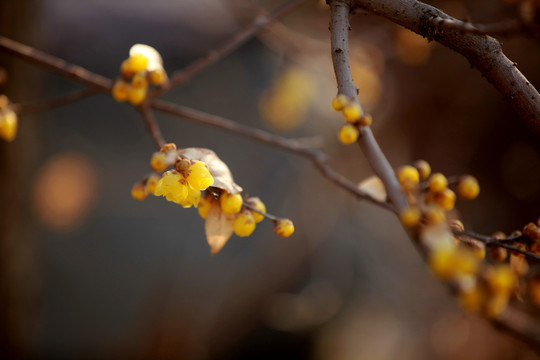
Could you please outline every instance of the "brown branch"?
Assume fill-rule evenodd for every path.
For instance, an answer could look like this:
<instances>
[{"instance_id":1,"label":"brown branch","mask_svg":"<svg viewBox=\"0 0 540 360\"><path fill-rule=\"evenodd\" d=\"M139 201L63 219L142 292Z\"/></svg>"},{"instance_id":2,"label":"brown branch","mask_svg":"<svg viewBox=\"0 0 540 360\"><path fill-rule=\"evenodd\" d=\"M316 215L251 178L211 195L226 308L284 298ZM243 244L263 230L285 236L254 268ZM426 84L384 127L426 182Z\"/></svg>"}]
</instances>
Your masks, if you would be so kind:
<instances>
[{"instance_id":1,"label":"brown branch","mask_svg":"<svg viewBox=\"0 0 540 360\"><path fill-rule=\"evenodd\" d=\"M332 1L331 6L331 22L330 26L331 36L331 48L332 57L338 90L338 94L343 94L358 103L357 88L353 81L350 69L349 60L348 32L350 28L349 19L349 15L350 9L348 3L344 1ZM408 202L398 181L393 169L380 148L369 126L360 126L361 135L358 140L359 144L375 173L384 183L388 197L396 212L399 213L408 206Z\"/></svg>"},{"instance_id":2,"label":"brown branch","mask_svg":"<svg viewBox=\"0 0 540 360\"><path fill-rule=\"evenodd\" d=\"M42 52L36 49L7 38L0 36L0 49L15 56L19 57L29 62L57 73L63 76L106 91L110 91L112 84L111 80L100 75L91 72L81 67L69 63L64 60Z\"/></svg>"},{"instance_id":3,"label":"brown branch","mask_svg":"<svg viewBox=\"0 0 540 360\"><path fill-rule=\"evenodd\" d=\"M353 0L354 7L363 9L386 18L395 23L411 30L429 39L435 40L447 47L459 53L469 60L470 64L478 70L501 94L506 99L517 114L537 131L540 132L540 94L518 69L516 65L505 56L498 41L491 37L470 32L464 32L457 29L445 28L441 29L440 25L441 19L459 23L461 22L434 7L415 0Z\"/></svg>"},{"instance_id":4,"label":"brown branch","mask_svg":"<svg viewBox=\"0 0 540 360\"><path fill-rule=\"evenodd\" d=\"M139 105L138 109L142 116L145 122L148 132L150 133L155 145L158 150L162 148L166 143L163 137L159 126L151 110L147 105L144 104L140 106Z\"/></svg>"},{"instance_id":5,"label":"brown branch","mask_svg":"<svg viewBox=\"0 0 540 360\"><path fill-rule=\"evenodd\" d=\"M362 191L353 183L330 167L327 163L325 153L314 147L311 141L284 138L258 129L249 128L227 119L163 101L155 99L138 108L143 116L146 126L152 137L156 147L161 148L165 143L158 125L150 110L150 108L178 117L195 121L231 132L305 157L311 160L323 175L335 184L352 194L357 198L366 200L384 208L390 209L388 204L379 202L366 193ZM97 91L110 92L112 81L99 75L93 73L81 67L70 64L62 60L6 38L0 37L0 48L35 64L54 71L64 76L86 84L92 85ZM283 11L288 10L286 6Z\"/></svg>"},{"instance_id":6,"label":"brown branch","mask_svg":"<svg viewBox=\"0 0 540 360\"><path fill-rule=\"evenodd\" d=\"M331 9L331 26L332 57L338 85L338 93L347 95L351 99L357 100L356 87L352 81L348 59L348 45L347 40L349 28L349 18L350 2L346 0L334 0L330 3ZM365 154L386 187L389 198L397 210L401 209L396 201L403 201L407 205L406 199L389 164L376 143L372 133L368 127L360 127L363 136L358 140L363 146ZM530 318L527 324L517 321L515 317L500 317L493 321L498 327L507 331L519 339L521 334L524 341L530 344L537 352L539 348L540 335L537 329L539 325ZM425 249L418 241L419 232L415 231L409 231L409 236L420 252L425 257ZM500 246L506 247L511 245L500 242ZM512 309L507 309L505 313L509 313ZM522 317L526 314L517 313ZM446 285L452 287L451 282ZM380 0L381 4L386 1ZM530 329L535 329L534 333ZM400 3L409 1L405 0Z\"/></svg>"},{"instance_id":7,"label":"brown branch","mask_svg":"<svg viewBox=\"0 0 540 360\"><path fill-rule=\"evenodd\" d=\"M328 179L338 186L349 192L357 198L365 200L387 209L391 209L388 204L380 202L361 190L353 183L328 165L325 153L319 149L314 147L309 143L313 142L300 139L290 139L269 133L259 129L244 126L228 119L164 101L156 99L151 101L150 106L154 109L173 116L194 121L218 128L239 135L249 138L258 142L270 145L304 157L312 161L316 168Z\"/></svg>"},{"instance_id":8,"label":"brown branch","mask_svg":"<svg viewBox=\"0 0 540 360\"><path fill-rule=\"evenodd\" d=\"M496 246L504 248L524 255L529 258L540 261L540 256L536 254L519 248L508 243L509 242L518 241L521 239L525 239L523 235L516 236L512 236L508 238L503 239L499 239L480 234L475 233L470 231L462 231L455 228L451 228L453 234L459 238L464 236L472 238L477 240L487 245L492 246Z\"/></svg>"},{"instance_id":9,"label":"brown branch","mask_svg":"<svg viewBox=\"0 0 540 360\"><path fill-rule=\"evenodd\" d=\"M462 21L455 19L445 19L438 17L433 20L438 23L439 28L442 30L457 30L463 32L469 32L480 35L501 36L512 36L519 35L534 38L538 38L540 34L539 30L540 30L539 26L528 22L523 19L514 18L508 19L493 23L485 24L472 23L468 21Z\"/></svg>"},{"instance_id":10,"label":"brown branch","mask_svg":"<svg viewBox=\"0 0 540 360\"><path fill-rule=\"evenodd\" d=\"M305 3L308 0L295 0L286 3L278 9L270 14L259 16L246 28L234 35L217 48L208 52L206 55L200 58L182 70L174 73L171 77L170 81L161 87L157 88L150 93L149 99L152 99L163 94L172 88L184 84L196 74L227 55L239 47L268 25L284 17L292 12Z\"/></svg>"},{"instance_id":11,"label":"brown branch","mask_svg":"<svg viewBox=\"0 0 540 360\"><path fill-rule=\"evenodd\" d=\"M23 115L50 110L59 107L74 103L97 94L102 92L101 88L90 87L50 99L40 100L32 102L18 103L12 105L11 108L20 115Z\"/></svg>"}]
</instances>

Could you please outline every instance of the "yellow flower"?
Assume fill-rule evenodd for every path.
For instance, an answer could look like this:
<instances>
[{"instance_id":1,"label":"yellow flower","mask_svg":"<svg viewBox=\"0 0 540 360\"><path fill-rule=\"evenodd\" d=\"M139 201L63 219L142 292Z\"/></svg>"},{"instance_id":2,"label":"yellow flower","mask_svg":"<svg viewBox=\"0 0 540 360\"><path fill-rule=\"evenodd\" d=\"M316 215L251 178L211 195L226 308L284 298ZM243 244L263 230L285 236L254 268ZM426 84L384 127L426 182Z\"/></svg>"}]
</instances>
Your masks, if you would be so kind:
<instances>
[{"instance_id":1,"label":"yellow flower","mask_svg":"<svg viewBox=\"0 0 540 360\"><path fill-rule=\"evenodd\" d=\"M180 204L185 201L188 196L188 187L185 183L185 181L181 175L170 171L164 173L162 179L158 183L156 187L156 194L160 193L168 200Z\"/></svg>"}]
</instances>

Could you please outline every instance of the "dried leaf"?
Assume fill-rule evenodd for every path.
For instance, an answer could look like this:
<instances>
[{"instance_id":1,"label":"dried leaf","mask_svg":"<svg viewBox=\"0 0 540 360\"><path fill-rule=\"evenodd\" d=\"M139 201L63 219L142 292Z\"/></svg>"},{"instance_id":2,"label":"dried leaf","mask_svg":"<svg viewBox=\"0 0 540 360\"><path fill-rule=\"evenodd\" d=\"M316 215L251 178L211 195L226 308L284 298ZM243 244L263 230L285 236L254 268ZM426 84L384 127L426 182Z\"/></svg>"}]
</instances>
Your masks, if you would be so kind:
<instances>
[{"instance_id":1,"label":"dried leaf","mask_svg":"<svg viewBox=\"0 0 540 360\"><path fill-rule=\"evenodd\" d=\"M215 201L211 203L206 219L205 226L205 231L208 243L210 247L211 253L213 255L217 254L227 242L232 235L233 231L233 226L234 216L223 214L220 207L219 202Z\"/></svg>"},{"instance_id":2,"label":"dried leaf","mask_svg":"<svg viewBox=\"0 0 540 360\"><path fill-rule=\"evenodd\" d=\"M192 160L199 160L204 162L208 165L210 172L214 178L214 183L212 187L223 189L232 194L238 193L242 191L242 188L234 182L231 172L227 166L212 150L201 148L186 148L178 150L178 154Z\"/></svg>"},{"instance_id":3,"label":"dried leaf","mask_svg":"<svg viewBox=\"0 0 540 360\"><path fill-rule=\"evenodd\" d=\"M154 70L161 69L163 64L162 58L158 51L152 47L147 45L141 44L136 44L131 47L129 53L131 57L135 54L141 54L148 58L149 62L147 68L148 71L152 71Z\"/></svg>"},{"instance_id":4,"label":"dried leaf","mask_svg":"<svg viewBox=\"0 0 540 360\"><path fill-rule=\"evenodd\" d=\"M364 180L358 184L358 188L366 193L378 201L382 202L386 202L387 195L385 187L382 181L376 176L371 176Z\"/></svg>"},{"instance_id":5,"label":"dried leaf","mask_svg":"<svg viewBox=\"0 0 540 360\"><path fill-rule=\"evenodd\" d=\"M455 241L453 235L448 226L444 222L439 224L426 226L422 227L420 234L420 238L423 244L427 247L431 249L442 247L450 247L455 246Z\"/></svg>"}]
</instances>

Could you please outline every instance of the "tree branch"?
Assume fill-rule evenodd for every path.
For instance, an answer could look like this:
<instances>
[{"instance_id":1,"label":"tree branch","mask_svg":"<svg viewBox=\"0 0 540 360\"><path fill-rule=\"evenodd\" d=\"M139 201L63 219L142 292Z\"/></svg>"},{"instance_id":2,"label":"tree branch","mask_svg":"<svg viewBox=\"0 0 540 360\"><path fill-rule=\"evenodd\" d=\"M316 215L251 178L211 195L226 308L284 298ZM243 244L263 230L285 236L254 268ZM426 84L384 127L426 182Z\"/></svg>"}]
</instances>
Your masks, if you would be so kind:
<instances>
[{"instance_id":1,"label":"tree branch","mask_svg":"<svg viewBox=\"0 0 540 360\"><path fill-rule=\"evenodd\" d=\"M91 72L81 67L69 63L64 60L45 53L10 39L0 36L0 49L8 53L34 64L57 73L63 76L100 89L104 91L110 91L112 84L111 80L100 75Z\"/></svg>"},{"instance_id":2,"label":"tree branch","mask_svg":"<svg viewBox=\"0 0 540 360\"><path fill-rule=\"evenodd\" d=\"M500 43L495 39L488 36L470 32L464 32L458 29L441 27L441 21L451 21L454 25L459 24L466 27L465 23L450 16L434 7L415 0L354 0L352 5L356 8L360 8L386 18L427 38L434 40L464 56L501 94L519 116L540 133L540 94L518 69L515 63L509 60L502 51Z\"/></svg>"},{"instance_id":3,"label":"tree branch","mask_svg":"<svg viewBox=\"0 0 540 360\"><path fill-rule=\"evenodd\" d=\"M357 101L356 87L352 81L348 58L348 46L347 37L349 29L349 20L350 0L334 0L330 2L331 10L331 23L330 27L332 47L332 57L338 85L338 93L347 95L351 99ZM358 140L363 146L365 155L370 161L377 175L381 178L387 189L388 196L398 212L403 201L407 207L407 201L404 195L392 169L377 144L369 127L360 127L362 131L362 137ZM529 320L526 326L514 316L497 317L492 322L500 328L505 330L519 339L521 334L523 341L527 342L538 352L539 342L538 330L533 333L529 330L538 324ZM419 231L409 231L409 236L420 252L425 257L425 247L418 241ZM501 242L500 246L506 247L512 246ZM505 316L513 309L506 309ZM405 3L409 0L405 0L398 3ZM518 312L518 316L526 316ZM451 288L453 283L447 283ZM386 0L381 0L384 4ZM396 200L401 202L396 204Z\"/></svg>"},{"instance_id":4,"label":"tree branch","mask_svg":"<svg viewBox=\"0 0 540 360\"><path fill-rule=\"evenodd\" d=\"M302 156L311 160L317 169L328 179L338 186L353 194L356 198L366 200L383 208L391 209L388 204L380 202L361 190L353 183L330 167L327 163L325 153L313 146L312 141L289 139L268 133L259 129L249 128L227 119L156 99L154 99L137 108L142 114L148 130L157 148L161 148L165 143L158 125L149 108L152 108L174 116L195 121L222 129ZM6 51L32 63L58 73L63 76L91 86L98 92L110 93L113 81L83 68L70 64L63 60L9 39L0 37L0 50ZM43 106L40 110L47 110L51 107ZM281 11L290 10L287 6Z\"/></svg>"},{"instance_id":5,"label":"tree branch","mask_svg":"<svg viewBox=\"0 0 540 360\"><path fill-rule=\"evenodd\" d=\"M338 186L352 194L357 198L365 200L387 209L391 209L388 204L380 202L361 190L353 183L330 167L327 162L325 153L319 149L312 146L311 141L306 141L302 139L290 139L269 133L259 129L247 127L219 116L206 113L164 101L156 99L151 101L150 105L154 109L176 117L187 119L225 130L229 132L249 138L255 141L273 146L304 157L312 161L316 168L328 179Z\"/></svg>"},{"instance_id":6,"label":"tree branch","mask_svg":"<svg viewBox=\"0 0 540 360\"><path fill-rule=\"evenodd\" d=\"M172 88L182 85L195 75L209 66L227 55L239 47L268 25L284 17L292 12L305 3L308 0L296 0L286 3L278 9L270 14L259 16L246 28L240 32L234 35L217 48L210 51L204 56L200 58L180 71L175 72L171 77L170 81L161 87L157 88L150 93L149 99L152 99L163 94Z\"/></svg>"},{"instance_id":7,"label":"tree branch","mask_svg":"<svg viewBox=\"0 0 540 360\"><path fill-rule=\"evenodd\" d=\"M150 108L145 104L144 104L140 106L139 105L138 109L142 116L145 122L148 132L150 133L155 145L158 150L162 148L166 143L163 137L160 129Z\"/></svg>"},{"instance_id":8,"label":"tree branch","mask_svg":"<svg viewBox=\"0 0 540 360\"><path fill-rule=\"evenodd\" d=\"M536 254L519 248L510 244L509 242L519 241L519 240L524 238L523 234L518 236L513 236L503 239L499 239L476 233L469 231L462 231L453 227L452 230L453 234L457 236L458 238L464 236L472 238L477 240L487 245L501 247L522 254L531 259L538 261L540 261L540 256Z\"/></svg>"},{"instance_id":9,"label":"tree branch","mask_svg":"<svg viewBox=\"0 0 540 360\"><path fill-rule=\"evenodd\" d=\"M331 36L331 49L332 57L338 90L338 94L343 94L359 104L357 93L357 88L353 81L350 69L349 58L348 32L350 28L349 19L349 5L344 1L331 1L331 22L330 26ZM398 181L393 169L380 148L369 126L360 126L361 137L357 140L363 152L377 176L381 179L385 186L388 198L398 213L408 206L408 202Z\"/></svg>"}]
</instances>

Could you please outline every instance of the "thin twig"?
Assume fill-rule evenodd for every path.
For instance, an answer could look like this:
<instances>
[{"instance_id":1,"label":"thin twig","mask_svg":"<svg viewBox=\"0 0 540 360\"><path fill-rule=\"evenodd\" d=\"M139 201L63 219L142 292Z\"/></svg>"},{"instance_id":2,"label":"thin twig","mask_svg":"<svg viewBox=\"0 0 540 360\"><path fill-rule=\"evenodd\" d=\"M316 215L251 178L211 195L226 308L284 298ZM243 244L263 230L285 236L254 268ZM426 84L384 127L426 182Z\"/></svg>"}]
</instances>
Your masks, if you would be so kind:
<instances>
[{"instance_id":1,"label":"thin twig","mask_svg":"<svg viewBox=\"0 0 540 360\"><path fill-rule=\"evenodd\" d=\"M160 129L151 110L147 105L144 104L140 106L139 105L138 109L143 117L148 131L150 133L155 145L158 150L162 148L166 143L163 137Z\"/></svg>"},{"instance_id":2,"label":"thin twig","mask_svg":"<svg viewBox=\"0 0 540 360\"><path fill-rule=\"evenodd\" d=\"M353 194L356 198L366 200L383 208L392 209L387 203L380 202L361 190L353 183L330 167L327 163L325 153L314 147L312 140L298 139L289 139L268 133L262 130L246 127L228 119L156 99L154 99L139 108L156 147L161 148L165 143L158 126L151 112L150 108L181 118L192 120L228 131L305 157L311 160L317 169L328 179L338 186ZM54 71L64 76L89 85L102 92L110 92L112 80L103 77L81 67L70 64L65 61L9 39L0 37L0 48L35 64Z\"/></svg>"},{"instance_id":3,"label":"thin twig","mask_svg":"<svg viewBox=\"0 0 540 360\"><path fill-rule=\"evenodd\" d=\"M174 73L171 77L170 81L165 84L161 87L157 88L150 93L149 99L152 99L163 94L172 88L182 85L202 70L224 57L239 47L268 25L284 17L292 12L305 3L308 0L295 0L286 3L278 9L270 14L259 16L247 27L234 35L217 48L209 52L204 56L200 58L180 71Z\"/></svg>"},{"instance_id":4,"label":"thin twig","mask_svg":"<svg viewBox=\"0 0 540 360\"><path fill-rule=\"evenodd\" d=\"M91 72L81 67L69 63L64 60L45 53L36 49L7 38L0 36L0 49L6 52L59 74L63 76L106 91L110 91L112 84L112 80Z\"/></svg>"},{"instance_id":5,"label":"thin twig","mask_svg":"<svg viewBox=\"0 0 540 360\"><path fill-rule=\"evenodd\" d=\"M330 3L331 9L331 25L332 57L338 85L338 93L347 95L351 99L357 99L356 92L356 87L352 81L348 59L348 46L347 39L349 28L349 22L350 0L334 0ZM363 146L364 152L374 169L385 185L391 202L399 212L404 201L406 207L407 202L393 171L380 150L369 128L361 126L362 136L359 141ZM538 351L539 341L538 333L533 335L529 332L530 328L519 328L515 326L515 318L505 319L496 319L497 325L515 334L522 332L524 340L532 344ZM425 256L425 250L417 240L419 233L415 231L409 231L409 235L421 254ZM537 255L528 253L504 243L498 245L531 256L540 259ZM377 2L369 0L363 1L357 0L356 2L361 4ZM414 4L408 4L413 8L420 3L414 0ZM378 5L389 1L394 5L393 1L380 0ZM409 2L407 0L400 0L399 3ZM452 286L452 282L446 285Z\"/></svg>"},{"instance_id":6,"label":"thin twig","mask_svg":"<svg viewBox=\"0 0 540 360\"><path fill-rule=\"evenodd\" d=\"M338 94L343 94L358 103L357 88L353 81L349 65L348 34L350 28L349 19L350 8L348 2L344 1L332 1L331 6L331 22L330 26L331 36L332 57L338 90ZM382 181L385 186L388 198L394 207L396 212L399 213L408 206L408 202L398 181L394 171L378 144L369 126L360 126L361 135L358 140L358 142L375 173Z\"/></svg>"},{"instance_id":7,"label":"thin twig","mask_svg":"<svg viewBox=\"0 0 540 360\"><path fill-rule=\"evenodd\" d=\"M468 21L462 21L455 19L445 19L437 17L434 21L437 22L441 30L457 30L461 32L468 32L480 35L501 36L509 36L520 35L534 38L538 38L539 32L538 26L533 24L529 24L521 19L506 19L495 23L485 24L472 23Z\"/></svg>"},{"instance_id":8,"label":"thin twig","mask_svg":"<svg viewBox=\"0 0 540 360\"><path fill-rule=\"evenodd\" d=\"M306 144L304 140L290 139L269 133L259 129L247 127L225 118L171 103L162 100L154 99L150 104L154 109L173 116L194 121L215 127L249 138L258 142L270 145L310 159L317 169L328 179L338 186L344 189L359 199L363 199L387 209L392 209L387 203L380 202L361 190L353 183L328 165L325 153L319 149Z\"/></svg>"},{"instance_id":9,"label":"thin twig","mask_svg":"<svg viewBox=\"0 0 540 360\"><path fill-rule=\"evenodd\" d=\"M525 255L525 256L535 260L540 261L540 256L531 252L521 249L508 243L509 242L518 241L523 238L523 235L510 236L504 239L499 239L476 233L469 231L463 231L453 228L452 229L453 234L459 237L462 236L470 237L490 246L496 246L501 247Z\"/></svg>"},{"instance_id":10,"label":"thin twig","mask_svg":"<svg viewBox=\"0 0 540 360\"><path fill-rule=\"evenodd\" d=\"M40 100L32 102L19 103L11 105L11 108L20 115L26 115L32 113L40 112L50 110L59 107L74 103L97 94L102 92L101 88L89 87L51 99Z\"/></svg>"},{"instance_id":11,"label":"thin twig","mask_svg":"<svg viewBox=\"0 0 540 360\"><path fill-rule=\"evenodd\" d=\"M280 220L282 218L279 218L271 214L264 212L260 211L250 204L248 202L244 201L243 204L243 206L252 211L256 212L266 218L274 222L276 222Z\"/></svg>"}]
</instances>

